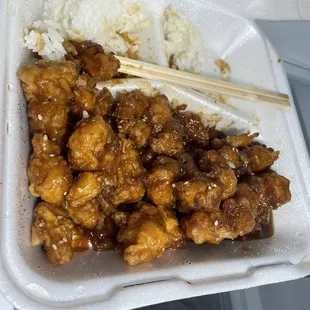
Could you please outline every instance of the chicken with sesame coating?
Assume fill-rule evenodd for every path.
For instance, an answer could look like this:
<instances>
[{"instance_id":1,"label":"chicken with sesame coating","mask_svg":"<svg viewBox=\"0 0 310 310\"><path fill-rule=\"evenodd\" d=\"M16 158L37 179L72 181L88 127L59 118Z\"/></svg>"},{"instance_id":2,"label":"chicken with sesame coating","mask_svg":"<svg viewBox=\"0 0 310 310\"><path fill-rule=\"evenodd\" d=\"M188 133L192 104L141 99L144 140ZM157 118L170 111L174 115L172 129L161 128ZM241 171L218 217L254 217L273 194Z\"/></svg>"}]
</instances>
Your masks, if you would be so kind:
<instances>
[{"instance_id":1,"label":"chicken with sesame coating","mask_svg":"<svg viewBox=\"0 0 310 310\"><path fill-rule=\"evenodd\" d=\"M186 242L218 244L226 239L243 240L254 236L267 225L272 225L272 212L291 200L289 180L273 171L272 166L281 153L257 141L258 133L244 133L229 135L210 122L203 114L190 111L185 104L178 105L170 90L165 94L144 88L118 92L115 83L99 83L119 76L120 61L112 54L106 54L100 45L89 41L65 41L66 60L58 63L41 60L34 65L22 68L18 74L28 105L28 112L33 150L28 162L29 192L40 200L36 205L32 224L32 245L41 245L46 251L48 260L56 266L71 262L74 252L92 249L97 251L116 250L122 254L125 262L130 265L145 263L161 257L166 251L185 247Z\"/></svg>"}]
</instances>

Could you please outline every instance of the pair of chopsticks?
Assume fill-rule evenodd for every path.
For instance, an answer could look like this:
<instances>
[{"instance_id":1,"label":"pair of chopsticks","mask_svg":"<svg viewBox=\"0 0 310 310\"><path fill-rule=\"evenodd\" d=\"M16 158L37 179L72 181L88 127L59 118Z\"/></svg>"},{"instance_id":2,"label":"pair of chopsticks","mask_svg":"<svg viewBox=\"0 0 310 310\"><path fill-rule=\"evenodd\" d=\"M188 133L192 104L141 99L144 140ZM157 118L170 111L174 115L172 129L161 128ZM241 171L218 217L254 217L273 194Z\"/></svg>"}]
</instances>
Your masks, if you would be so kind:
<instances>
[{"instance_id":1,"label":"pair of chopsticks","mask_svg":"<svg viewBox=\"0 0 310 310\"><path fill-rule=\"evenodd\" d=\"M257 101L265 103L284 110L289 108L291 106L288 95L284 94L237 84L205 77L198 75L163 67L156 65L123 57L119 56L116 56L121 64L119 72L149 79L157 80L174 84L201 91L220 94L232 97Z\"/></svg>"}]
</instances>

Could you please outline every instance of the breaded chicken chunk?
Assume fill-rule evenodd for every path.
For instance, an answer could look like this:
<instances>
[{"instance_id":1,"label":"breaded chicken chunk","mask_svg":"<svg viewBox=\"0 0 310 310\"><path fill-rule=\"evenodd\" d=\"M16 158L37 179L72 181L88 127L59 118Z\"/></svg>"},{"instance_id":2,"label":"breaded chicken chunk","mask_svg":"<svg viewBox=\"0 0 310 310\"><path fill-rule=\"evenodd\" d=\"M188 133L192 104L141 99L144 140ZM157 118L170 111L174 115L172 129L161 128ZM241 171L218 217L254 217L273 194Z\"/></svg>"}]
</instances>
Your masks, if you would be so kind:
<instances>
[{"instance_id":1,"label":"breaded chicken chunk","mask_svg":"<svg viewBox=\"0 0 310 310\"><path fill-rule=\"evenodd\" d=\"M202 177L196 177L184 182L180 182L176 183L176 188L177 206L178 210L182 213L190 213L196 211L204 211L213 212L219 209L220 203L222 198L223 190L223 186L221 182L206 177L200 176Z\"/></svg>"},{"instance_id":2,"label":"breaded chicken chunk","mask_svg":"<svg viewBox=\"0 0 310 310\"><path fill-rule=\"evenodd\" d=\"M275 151L271 148L267 148L263 146L258 145L254 145L245 149L245 153L246 153L250 161L251 170L254 172L258 172L266 169L270 167L279 157L279 152Z\"/></svg>"},{"instance_id":3,"label":"breaded chicken chunk","mask_svg":"<svg viewBox=\"0 0 310 310\"><path fill-rule=\"evenodd\" d=\"M41 202L36 207L34 213L34 218L32 226L32 246L43 245L47 253L48 260L55 265L60 265L71 262L73 256L72 241L74 227L74 223L69 219L66 211L62 208L49 203Z\"/></svg>"},{"instance_id":4,"label":"breaded chicken chunk","mask_svg":"<svg viewBox=\"0 0 310 310\"><path fill-rule=\"evenodd\" d=\"M250 233L254 228L256 223L255 221L257 214L259 199L259 195L245 183L240 183L236 193L233 197L226 200L224 202L221 209L215 212L195 212L184 217L181 222L185 234L197 244L201 244L205 242L209 243L218 244L224 239L228 238L233 239Z\"/></svg>"},{"instance_id":5,"label":"breaded chicken chunk","mask_svg":"<svg viewBox=\"0 0 310 310\"><path fill-rule=\"evenodd\" d=\"M81 65L82 69L93 78L97 80L108 80L118 75L118 71L120 64L119 60L111 54L105 54L103 49L101 45L87 41L77 42L79 41L69 41L74 47L76 49L71 51L71 55L75 58L79 60Z\"/></svg>"},{"instance_id":6,"label":"breaded chicken chunk","mask_svg":"<svg viewBox=\"0 0 310 310\"><path fill-rule=\"evenodd\" d=\"M117 187L113 189L113 192L111 196L111 200L113 204L118 205L124 203L134 203L140 201L144 195L145 191L144 185L142 181L142 176L144 175L145 171L138 153L134 147L133 142L122 135L119 135L119 139L121 148L119 155L117 173Z\"/></svg>"},{"instance_id":7,"label":"breaded chicken chunk","mask_svg":"<svg viewBox=\"0 0 310 310\"><path fill-rule=\"evenodd\" d=\"M141 203L138 207L138 211L133 212L130 216L127 225L121 229L117 236L118 242L122 243L125 247L124 254L124 260L130 265L136 265L140 263L148 262L155 258L161 257L166 248L184 246L184 236L177 226L176 219L173 214L166 211L161 211L151 205L145 203Z\"/></svg>"},{"instance_id":8,"label":"breaded chicken chunk","mask_svg":"<svg viewBox=\"0 0 310 310\"><path fill-rule=\"evenodd\" d=\"M94 80L87 75L83 74L79 76L76 82L76 86L73 91L73 98L71 108L72 113L80 118L83 116L83 111L85 111L90 114L94 109L96 102L96 98L99 91L95 89L96 84L95 80Z\"/></svg>"},{"instance_id":9,"label":"breaded chicken chunk","mask_svg":"<svg viewBox=\"0 0 310 310\"><path fill-rule=\"evenodd\" d=\"M89 201L88 201L82 205L76 205L69 203L67 205L67 209L69 213L70 218L74 221L73 222L86 228L91 229L95 228L101 220L101 218L103 215L101 211L100 210L99 201L95 198Z\"/></svg>"},{"instance_id":10,"label":"breaded chicken chunk","mask_svg":"<svg viewBox=\"0 0 310 310\"><path fill-rule=\"evenodd\" d=\"M219 149L225 145L228 145L232 147L239 148L243 148L249 146L255 138L259 136L258 132L251 135L245 133L243 134L232 136L228 136L226 137L221 139L217 138L212 139L211 144L212 148L217 149Z\"/></svg>"},{"instance_id":11,"label":"breaded chicken chunk","mask_svg":"<svg viewBox=\"0 0 310 310\"><path fill-rule=\"evenodd\" d=\"M82 118L86 118L90 115L94 116L95 115L104 116L111 113L114 102L114 98L110 92L107 88L103 88L99 91L96 87L96 81L85 74L81 74L76 83L77 84L73 92L74 96L73 97L71 108L71 113L76 117L77 121Z\"/></svg>"},{"instance_id":12,"label":"breaded chicken chunk","mask_svg":"<svg viewBox=\"0 0 310 310\"><path fill-rule=\"evenodd\" d=\"M237 189L237 183L238 181L234 171L222 157L214 150L209 150L211 151L204 152L199 162L200 167L202 171L206 172L206 175L212 179L220 181L223 185L222 201L234 195Z\"/></svg>"},{"instance_id":13,"label":"breaded chicken chunk","mask_svg":"<svg viewBox=\"0 0 310 310\"><path fill-rule=\"evenodd\" d=\"M28 169L28 175L30 183L29 189L31 194L36 197L40 197L47 202L59 205L63 203L66 195L72 183L72 174L67 162L60 154L60 149L58 145L52 141L48 139L47 135L41 134L35 134L32 141L34 152L30 157Z\"/></svg>"},{"instance_id":14,"label":"breaded chicken chunk","mask_svg":"<svg viewBox=\"0 0 310 310\"><path fill-rule=\"evenodd\" d=\"M185 140L187 144L191 144L195 146L196 147L204 148L208 148L209 144L209 130L203 123L200 116L198 114L191 112L186 111L188 112L179 112L175 113L175 117L180 121L184 128Z\"/></svg>"},{"instance_id":15,"label":"breaded chicken chunk","mask_svg":"<svg viewBox=\"0 0 310 310\"><path fill-rule=\"evenodd\" d=\"M168 243L166 244L166 248L176 249L177 248L182 248L185 246L186 240L185 242L186 237L184 233L180 227L179 224L178 220L175 214L172 210L168 210L167 208L160 208L159 211L165 223L166 229L168 236Z\"/></svg>"},{"instance_id":16,"label":"breaded chicken chunk","mask_svg":"<svg viewBox=\"0 0 310 310\"><path fill-rule=\"evenodd\" d=\"M72 90L75 86L78 75L76 67L72 62L68 61L60 63L49 61L41 61L34 65L26 66L19 70L18 76L22 83L22 87L27 100L31 102L37 101L43 104L47 104L56 102L65 104L73 97Z\"/></svg>"},{"instance_id":17,"label":"breaded chicken chunk","mask_svg":"<svg viewBox=\"0 0 310 310\"><path fill-rule=\"evenodd\" d=\"M77 78L77 73L76 66L71 62L58 63L45 61L40 61L35 65L23 67L18 73L26 98L29 103L28 110L28 115L30 119L30 128L32 132L42 132L48 135L49 138L60 144L64 142L67 129L69 107L68 102L73 96L72 90L75 86Z\"/></svg>"},{"instance_id":18,"label":"breaded chicken chunk","mask_svg":"<svg viewBox=\"0 0 310 310\"><path fill-rule=\"evenodd\" d=\"M74 169L79 170L99 170L103 168L105 164L103 159L106 152L105 149L107 144L111 143L113 138L113 132L109 124L99 116L94 116L80 122L75 129L69 139L68 144L68 159Z\"/></svg>"},{"instance_id":19,"label":"breaded chicken chunk","mask_svg":"<svg viewBox=\"0 0 310 310\"><path fill-rule=\"evenodd\" d=\"M94 173L90 172L82 172L78 177L74 179L73 183L66 197L66 200L69 206L74 208L79 207L90 201L95 198L99 195L101 191L103 186L102 179Z\"/></svg>"},{"instance_id":20,"label":"breaded chicken chunk","mask_svg":"<svg viewBox=\"0 0 310 310\"><path fill-rule=\"evenodd\" d=\"M179 154L183 152L183 128L180 124L176 119L173 118L167 122L163 126L163 130L158 133L153 135L150 139L149 143L151 148L155 153L168 156L174 156Z\"/></svg>"},{"instance_id":21,"label":"breaded chicken chunk","mask_svg":"<svg viewBox=\"0 0 310 310\"><path fill-rule=\"evenodd\" d=\"M147 119L148 123L152 124L151 125L152 130L152 134L158 133L162 131L164 129L164 125L169 121L172 119L172 115L170 106L168 98L164 95L158 95L153 98L150 98L150 104L148 109L146 110L145 115Z\"/></svg>"},{"instance_id":22,"label":"breaded chicken chunk","mask_svg":"<svg viewBox=\"0 0 310 310\"><path fill-rule=\"evenodd\" d=\"M271 210L275 210L277 209L291 200L290 186L290 182L289 180L273 171L270 171L247 178L245 180L250 186L254 190L259 194L259 201L257 221L259 223L268 224Z\"/></svg>"},{"instance_id":23,"label":"breaded chicken chunk","mask_svg":"<svg viewBox=\"0 0 310 310\"><path fill-rule=\"evenodd\" d=\"M155 205L163 207L173 207L175 204L175 196L174 189L175 185L174 183L180 171L180 169L177 161L171 158L163 156L158 156L154 162L151 172L147 175L146 179L147 195L148 197Z\"/></svg>"},{"instance_id":24,"label":"breaded chicken chunk","mask_svg":"<svg viewBox=\"0 0 310 310\"><path fill-rule=\"evenodd\" d=\"M116 118L117 123L119 132L129 137L134 143L136 147L142 147L146 146L151 133L151 129L144 115L144 114L150 103L149 98L140 91L136 90L129 93L123 94L120 95L120 100L116 107L114 114Z\"/></svg>"}]
</instances>

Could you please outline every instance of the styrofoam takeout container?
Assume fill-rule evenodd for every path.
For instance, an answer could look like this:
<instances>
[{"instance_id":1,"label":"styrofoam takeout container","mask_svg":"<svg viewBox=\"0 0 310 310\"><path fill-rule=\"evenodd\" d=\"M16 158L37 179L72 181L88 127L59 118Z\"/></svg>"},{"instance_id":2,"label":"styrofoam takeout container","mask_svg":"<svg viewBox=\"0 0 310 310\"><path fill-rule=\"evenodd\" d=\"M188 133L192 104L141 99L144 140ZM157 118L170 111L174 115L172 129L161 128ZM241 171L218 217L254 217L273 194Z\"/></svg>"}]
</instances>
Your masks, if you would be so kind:
<instances>
[{"instance_id":1,"label":"styrofoam takeout container","mask_svg":"<svg viewBox=\"0 0 310 310\"><path fill-rule=\"evenodd\" d=\"M281 151L281 156L273 167L291 180L292 201L274 213L275 223L275 234L271 239L242 242L225 242L218 246L207 245L197 246L189 244L185 250L167 251L164 256L149 263L133 267L127 266L119 255L113 252L90 252L76 254L71 264L56 268L49 264L40 248L30 247L30 227L34 199L29 196L26 169L30 150L26 106L16 75L17 70L32 57L22 46L23 28L41 15L38 0L9 0L0 2L0 41L1 112L0 143L1 232L0 289L16 308L38 310L61 308L72 309L127 309L177 299L238 289L299 278L310 274L310 239L309 200L310 178L309 159L295 109L284 112L259 104L238 100L229 100L230 107L216 103L195 92L154 82L152 86L167 94L170 99L176 98L188 104L191 110L221 114L224 119L220 124L223 128L233 122L236 130L260 131L263 142ZM231 80L290 94L286 77L277 55L268 41L253 23L215 3L191 0L168 1L164 0L145 1L146 5L154 16L154 25L146 35L152 35L151 48L143 55L148 59L155 50L158 62L164 65L164 55L160 22L163 9L171 3L197 26L204 40L209 64L203 70L205 74L210 74L210 60L223 57L232 68ZM147 85L140 80L136 83L117 85L111 88L114 93L124 89L131 89Z\"/></svg>"}]
</instances>

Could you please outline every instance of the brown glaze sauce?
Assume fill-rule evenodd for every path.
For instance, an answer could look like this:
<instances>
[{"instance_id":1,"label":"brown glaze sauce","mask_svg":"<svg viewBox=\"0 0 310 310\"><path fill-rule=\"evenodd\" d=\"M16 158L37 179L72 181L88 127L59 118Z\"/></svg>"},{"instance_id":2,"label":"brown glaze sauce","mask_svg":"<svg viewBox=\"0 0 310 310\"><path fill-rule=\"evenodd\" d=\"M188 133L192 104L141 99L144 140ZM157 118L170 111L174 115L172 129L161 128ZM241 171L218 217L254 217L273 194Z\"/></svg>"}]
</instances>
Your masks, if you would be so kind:
<instances>
[{"instance_id":1,"label":"brown glaze sauce","mask_svg":"<svg viewBox=\"0 0 310 310\"><path fill-rule=\"evenodd\" d=\"M75 252L82 252L88 250L91 246L93 250L100 251L110 250L114 249L116 242L115 238L113 236L109 236L105 227L101 230L97 230L95 229L91 230L86 228L80 227L78 229L78 236L73 239L72 244Z\"/></svg>"},{"instance_id":2,"label":"brown glaze sauce","mask_svg":"<svg viewBox=\"0 0 310 310\"><path fill-rule=\"evenodd\" d=\"M257 228L252 232L251 233L241 237L235 240L239 241L256 240L267 239L272 237L274 233L274 222L272 210L270 214L270 219L268 223L266 224L259 224Z\"/></svg>"}]
</instances>

